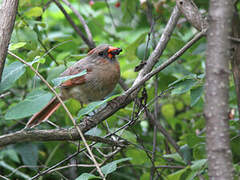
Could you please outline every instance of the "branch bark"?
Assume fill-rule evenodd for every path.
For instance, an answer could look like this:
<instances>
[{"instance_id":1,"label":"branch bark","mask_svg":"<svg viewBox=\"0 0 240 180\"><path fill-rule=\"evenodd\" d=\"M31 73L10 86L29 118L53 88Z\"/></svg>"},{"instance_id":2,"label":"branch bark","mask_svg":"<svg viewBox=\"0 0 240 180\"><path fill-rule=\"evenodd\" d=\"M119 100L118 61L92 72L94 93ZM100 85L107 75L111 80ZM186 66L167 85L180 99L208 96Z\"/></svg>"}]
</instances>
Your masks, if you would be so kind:
<instances>
[{"instance_id":1,"label":"branch bark","mask_svg":"<svg viewBox=\"0 0 240 180\"><path fill-rule=\"evenodd\" d=\"M79 134L76 129L55 129L53 130L36 130L30 131L24 130L13 133L8 134L1 136L0 141L0 147L8 145L13 144L16 142L21 143L25 142L42 141L77 141L81 138ZM124 143L105 138L94 136L85 135L84 137L88 140L93 141L100 142L108 144L112 146L124 146Z\"/></svg>"},{"instance_id":2,"label":"branch bark","mask_svg":"<svg viewBox=\"0 0 240 180\"><path fill-rule=\"evenodd\" d=\"M206 120L206 126L207 128L206 135L209 179L228 180L234 179L233 178L232 153L231 152L229 142L228 106L228 97L229 71L230 47L231 49L229 37L231 30L231 21L233 13L233 7L232 0L210 0L209 17L209 26L207 34L207 48L206 71L206 79L205 88L206 100L204 112Z\"/></svg>"},{"instance_id":3,"label":"branch bark","mask_svg":"<svg viewBox=\"0 0 240 180\"><path fill-rule=\"evenodd\" d=\"M176 3L178 7L182 14L183 14L190 24L191 24L199 31L201 31L207 28L208 23L207 22L202 16L203 15L199 12L198 8L192 0L176 0Z\"/></svg>"},{"instance_id":4,"label":"branch bark","mask_svg":"<svg viewBox=\"0 0 240 180\"><path fill-rule=\"evenodd\" d=\"M13 29L17 11L18 4L18 0L3 0L0 10L0 51L0 81L1 83L2 73L4 68L5 60L7 55L7 51Z\"/></svg>"}]
</instances>

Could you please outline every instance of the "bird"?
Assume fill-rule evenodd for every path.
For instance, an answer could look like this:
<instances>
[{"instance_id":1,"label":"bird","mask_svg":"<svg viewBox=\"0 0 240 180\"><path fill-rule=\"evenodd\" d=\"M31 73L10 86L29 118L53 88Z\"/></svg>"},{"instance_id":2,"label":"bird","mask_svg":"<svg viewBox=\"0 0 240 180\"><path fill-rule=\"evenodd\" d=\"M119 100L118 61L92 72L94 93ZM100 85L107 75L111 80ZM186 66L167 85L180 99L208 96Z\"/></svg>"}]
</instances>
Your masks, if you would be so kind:
<instances>
[{"instance_id":1,"label":"bird","mask_svg":"<svg viewBox=\"0 0 240 180\"><path fill-rule=\"evenodd\" d=\"M113 91L115 87L119 81L120 77L120 68L119 63L116 57L118 55L122 52L122 48L117 48L107 44L102 44L89 51L86 57L81 59L71 66L66 69L59 77L63 77L77 74L84 71L86 72L84 75L67 80L61 83L59 87L60 89L60 93L59 95L63 101L68 99L73 98L77 100L82 104L87 104L91 102L102 100ZM57 97L53 97L50 101L41 111L33 115L26 124L25 128L32 128L36 126L42 122L48 119L61 105Z\"/></svg>"}]
</instances>

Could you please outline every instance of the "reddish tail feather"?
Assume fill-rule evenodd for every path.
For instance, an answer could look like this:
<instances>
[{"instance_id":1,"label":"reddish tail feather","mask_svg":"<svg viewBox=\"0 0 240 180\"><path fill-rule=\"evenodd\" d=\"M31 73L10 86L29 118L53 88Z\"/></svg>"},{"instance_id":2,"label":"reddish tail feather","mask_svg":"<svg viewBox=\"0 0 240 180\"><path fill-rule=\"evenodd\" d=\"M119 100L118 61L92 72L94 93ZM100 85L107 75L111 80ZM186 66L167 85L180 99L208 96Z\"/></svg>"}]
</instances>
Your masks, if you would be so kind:
<instances>
[{"instance_id":1,"label":"reddish tail feather","mask_svg":"<svg viewBox=\"0 0 240 180\"><path fill-rule=\"evenodd\" d=\"M46 120L58 109L61 104L60 103L56 97L54 97L41 111L33 115L31 118L28 122L26 126L26 128L31 128L37 125Z\"/></svg>"}]
</instances>

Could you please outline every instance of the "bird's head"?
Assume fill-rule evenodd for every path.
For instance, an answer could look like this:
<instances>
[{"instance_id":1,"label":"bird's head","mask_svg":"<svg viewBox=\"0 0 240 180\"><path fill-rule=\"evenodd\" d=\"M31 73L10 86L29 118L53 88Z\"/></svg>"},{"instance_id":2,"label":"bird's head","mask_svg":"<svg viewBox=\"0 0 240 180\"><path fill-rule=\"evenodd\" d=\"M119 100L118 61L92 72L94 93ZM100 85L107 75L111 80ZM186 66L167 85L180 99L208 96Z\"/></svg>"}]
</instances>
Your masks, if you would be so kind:
<instances>
[{"instance_id":1,"label":"bird's head","mask_svg":"<svg viewBox=\"0 0 240 180\"><path fill-rule=\"evenodd\" d=\"M103 44L101 45L100 45L90 51L89 51L88 55L97 56L104 57L102 58L107 58L111 60L114 60L116 55L119 55L122 51L122 49L121 48L117 48L109 45L107 44Z\"/></svg>"}]
</instances>

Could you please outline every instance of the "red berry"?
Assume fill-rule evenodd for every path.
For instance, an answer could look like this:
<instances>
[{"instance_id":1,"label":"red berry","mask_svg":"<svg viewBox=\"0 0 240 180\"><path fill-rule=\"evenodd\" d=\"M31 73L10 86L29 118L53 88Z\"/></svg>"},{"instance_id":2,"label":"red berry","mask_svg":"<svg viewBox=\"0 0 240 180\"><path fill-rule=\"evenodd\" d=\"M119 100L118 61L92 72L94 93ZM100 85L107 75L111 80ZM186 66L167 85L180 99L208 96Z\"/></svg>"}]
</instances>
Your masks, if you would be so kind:
<instances>
[{"instance_id":1,"label":"red berry","mask_svg":"<svg viewBox=\"0 0 240 180\"><path fill-rule=\"evenodd\" d=\"M121 3L119 1L115 3L115 7L118 8L120 7Z\"/></svg>"},{"instance_id":2,"label":"red berry","mask_svg":"<svg viewBox=\"0 0 240 180\"><path fill-rule=\"evenodd\" d=\"M95 2L92 0L90 0L89 3L90 6L94 5Z\"/></svg>"}]
</instances>

